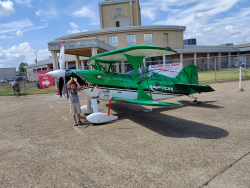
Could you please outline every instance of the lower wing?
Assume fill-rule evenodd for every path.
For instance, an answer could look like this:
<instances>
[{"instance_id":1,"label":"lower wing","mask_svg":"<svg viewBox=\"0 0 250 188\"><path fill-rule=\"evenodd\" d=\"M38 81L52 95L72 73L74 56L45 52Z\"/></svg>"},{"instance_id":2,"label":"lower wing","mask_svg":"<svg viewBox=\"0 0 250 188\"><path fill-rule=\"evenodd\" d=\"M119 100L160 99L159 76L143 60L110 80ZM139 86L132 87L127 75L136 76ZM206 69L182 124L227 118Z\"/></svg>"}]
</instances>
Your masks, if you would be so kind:
<instances>
[{"instance_id":1,"label":"lower wing","mask_svg":"<svg viewBox=\"0 0 250 188\"><path fill-rule=\"evenodd\" d=\"M144 105L153 106L181 106L181 104L171 103L164 102L152 100L135 99L131 99L119 98L113 98L113 100L118 101L131 103Z\"/></svg>"}]
</instances>

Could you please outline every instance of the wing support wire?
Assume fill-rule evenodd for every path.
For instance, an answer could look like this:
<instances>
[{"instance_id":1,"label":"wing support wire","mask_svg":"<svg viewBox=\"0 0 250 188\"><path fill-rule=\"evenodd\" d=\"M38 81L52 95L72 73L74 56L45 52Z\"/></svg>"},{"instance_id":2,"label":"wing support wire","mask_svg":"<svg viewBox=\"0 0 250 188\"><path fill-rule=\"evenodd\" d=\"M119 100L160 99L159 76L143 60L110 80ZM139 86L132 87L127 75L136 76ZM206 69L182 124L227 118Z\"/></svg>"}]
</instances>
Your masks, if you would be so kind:
<instances>
[{"instance_id":1,"label":"wing support wire","mask_svg":"<svg viewBox=\"0 0 250 188\"><path fill-rule=\"evenodd\" d=\"M129 87L129 85L128 85L124 82L122 82L125 87L129 92L130 95L132 95L131 91ZM119 74L117 74L121 79L122 81L121 75Z\"/></svg>"},{"instance_id":2,"label":"wing support wire","mask_svg":"<svg viewBox=\"0 0 250 188\"><path fill-rule=\"evenodd\" d=\"M110 73L108 77L104 83L103 86L104 84L104 88L106 86L112 77L113 75L115 66L113 66L113 68ZM101 94L103 91L103 89L101 89L97 96L99 98ZM111 65L110 64L110 66L111 66Z\"/></svg>"}]
</instances>

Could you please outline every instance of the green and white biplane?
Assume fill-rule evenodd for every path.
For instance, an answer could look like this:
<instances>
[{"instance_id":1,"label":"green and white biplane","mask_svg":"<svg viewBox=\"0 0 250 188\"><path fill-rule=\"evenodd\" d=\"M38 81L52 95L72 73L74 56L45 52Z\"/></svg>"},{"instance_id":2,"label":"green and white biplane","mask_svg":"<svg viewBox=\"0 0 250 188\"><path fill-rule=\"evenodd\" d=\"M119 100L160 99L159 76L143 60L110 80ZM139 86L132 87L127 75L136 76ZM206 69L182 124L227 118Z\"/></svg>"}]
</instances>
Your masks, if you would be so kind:
<instances>
[{"instance_id":1,"label":"green and white biplane","mask_svg":"<svg viewBox=\"0 0 250 188\"><path fill-rule=\"evenodd\" d=\"M82 113L89 114L86 119L90 122L95 123L102 123L118 119L118 117L110 114L111 101L125 102L130 103L153 106L181 106L181 104L170 103L159 101L160 100L171 98L178 96L186 95L189 96L196 93L209 92L215 91L208 85L199 85L197 69L197 66L193 65L189 65L183 68L174 78L163 75L153 71L144 66L143 61L144 58L175 54L178 53L170 48L165 48L156 46L144 45L137 45L111 51L95 55L89 59L88 64L92 66L95 70L64 70L64 45L62 45L63 51L61 48L60 57L61 55L60 70L52 71L48 75L59 80L59 89L61 94L63 80L68 81L72 77L76 77L81 87L79 89L81 94L87 98L87 105L81 107ZM132 71L125 73L115 73L116 65L125 61L129 61L133 69ZM98 100L110 100L108 114L99 112L105 109L98 108Z\"/></svg>"}]
</instances>

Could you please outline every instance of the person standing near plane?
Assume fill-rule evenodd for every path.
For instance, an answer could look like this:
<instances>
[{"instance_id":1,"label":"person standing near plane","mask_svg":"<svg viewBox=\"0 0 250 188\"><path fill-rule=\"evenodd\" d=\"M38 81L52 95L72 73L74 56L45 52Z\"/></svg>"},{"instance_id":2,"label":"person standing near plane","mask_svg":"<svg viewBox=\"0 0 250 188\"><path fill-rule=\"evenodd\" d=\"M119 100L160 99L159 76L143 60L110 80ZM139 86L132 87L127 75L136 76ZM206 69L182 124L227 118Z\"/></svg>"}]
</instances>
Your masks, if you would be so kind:
<instances>
[{"instance_id":1,"label":"person standing near plane","mask_svg":"<svg viewBox=\"0 0 250 188\"><path fill-rule=\"evenodd\" d=\"M78 90L76 89L81 87L77 81L77 79L71 77L71 78L67 84L69 97L70 107L70 112L73 117L74 122L74 126L81 125L82 125L82 122L80 120L80 116L81 112L79 99L77 91ZM75 115L77 115L78 119L78 123L77 124Z\"/></svg>"}]
</instances>

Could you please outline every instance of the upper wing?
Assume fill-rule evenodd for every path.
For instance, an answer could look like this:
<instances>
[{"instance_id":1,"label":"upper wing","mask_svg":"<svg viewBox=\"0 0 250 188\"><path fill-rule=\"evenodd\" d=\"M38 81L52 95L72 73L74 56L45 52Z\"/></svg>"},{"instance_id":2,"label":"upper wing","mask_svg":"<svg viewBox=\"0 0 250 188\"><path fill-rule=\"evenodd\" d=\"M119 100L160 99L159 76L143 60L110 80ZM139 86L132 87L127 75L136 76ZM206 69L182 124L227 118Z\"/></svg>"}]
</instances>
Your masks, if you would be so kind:
<instances>
[{"instance_id":1,"label":"upper wing","mask_svg":"<svg viewBox=\"0 0 250 188\"><path fill-rule=\"evenodd\" d=\"M145 58L159 56L175 54L177 53L176 51L171 49L172 48L167 48L155 46L147 45L133 45L135 46L131 46L111 51L98 54L89 58L89 62L90 64L94 64L96 62L105 63L109 64L112 63L118 63L124 61L129 61L125 55L127 55L135 57L141 57Z\"/></svg>"}]
</instances>

